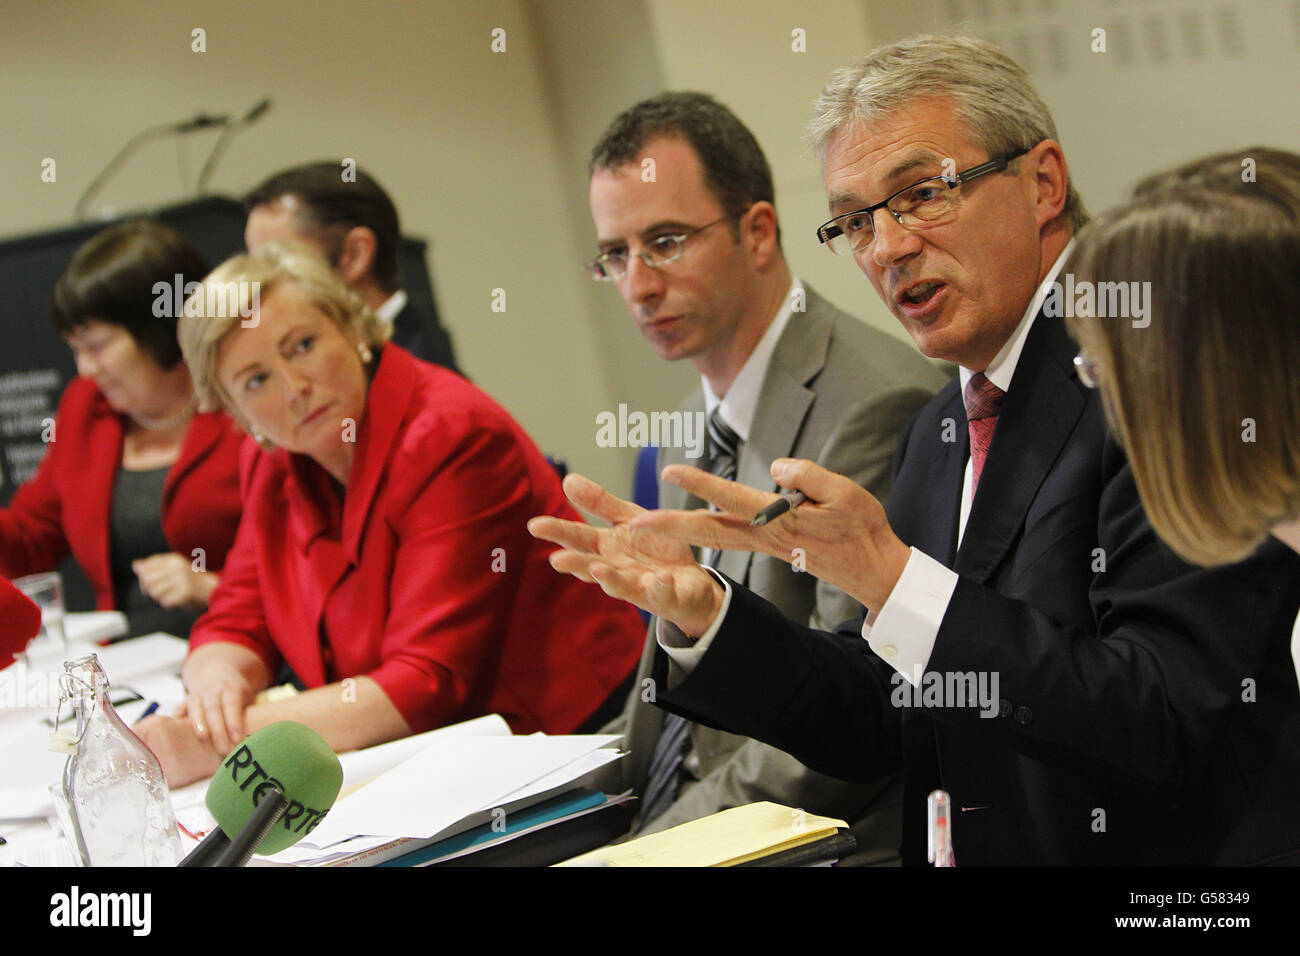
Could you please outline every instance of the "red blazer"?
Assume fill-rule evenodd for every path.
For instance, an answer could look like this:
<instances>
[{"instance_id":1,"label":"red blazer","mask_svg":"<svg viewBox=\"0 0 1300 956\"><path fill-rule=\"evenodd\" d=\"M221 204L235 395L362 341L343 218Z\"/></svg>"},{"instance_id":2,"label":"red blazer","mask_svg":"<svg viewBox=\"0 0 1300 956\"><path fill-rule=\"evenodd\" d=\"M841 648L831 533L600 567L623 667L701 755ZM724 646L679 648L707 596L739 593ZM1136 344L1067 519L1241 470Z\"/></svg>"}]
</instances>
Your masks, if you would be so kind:
<instances>
[{"instance_id":1,"label":"red blazer","mask_svg":"<svg viewBox=\"0 0 1300 956\"><path fill-rule=\"evenodd\" d=\"M16 655L24 650L28 642L39 633L42 621L41 610L7 580L0 578L0 671L14 662Z\"/></svg>"},{"instance_id":2,"label":"red blazer","mask_svg":"<svg viewBox=\"0 0 1300 956\"><path fill-rule=\"evenodd\" d=\"M557 474L519 425L487 395L454 373L420 361L393 344L384 346L357 435L356 455L345 498L341 503L326 472L308 457L246 448L242 471L245 514L221 584L190 635L191 650L216 640L237 643L259 653L273 673L282 656L310 688L361 675L374 678L416 733L496 711L518 732L570 733L590 716L629 674L639 658L645 630L635 609L572 577L556 574L546 559L554 547L531 537L524 526L531 516L548 514L581 520L564 497Z\"/></svg>"},{"instance_id":3,"label":"red blazer","mask_svg":"<svg viewBox=\"0 0 1300 956\"><path fill-rule=\"evenodd\" d=\"M57 413L52 442L35 475L18 489L7 509L0 509L0 573L13 577L56 569L70 550L94 588L99 610L115 609L110 556L110 508L116 472L121 464L124 422L90 380L78 377L67 386ZM164 535L172 550L190 558L195 547L204 549L207 571L221 571L234 538L241 510L238 480L239 449L245 438L226 414L220 412L195 415L186 432L180 456L166 477L160 511Z\"/></svg>"}]
</instances>

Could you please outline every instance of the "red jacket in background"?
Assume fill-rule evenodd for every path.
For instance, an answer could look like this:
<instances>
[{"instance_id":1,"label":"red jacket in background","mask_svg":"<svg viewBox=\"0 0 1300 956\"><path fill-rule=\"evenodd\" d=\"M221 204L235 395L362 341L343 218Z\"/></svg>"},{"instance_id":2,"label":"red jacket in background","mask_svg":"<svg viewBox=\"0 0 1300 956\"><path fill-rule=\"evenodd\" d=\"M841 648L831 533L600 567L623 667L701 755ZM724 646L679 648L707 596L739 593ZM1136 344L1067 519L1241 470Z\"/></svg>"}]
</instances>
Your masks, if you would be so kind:
<instances>
[{"instance_id":1,"label":"red jacket in background","mask_svg":"<svg viewBox=\"0 0 1300 956\"><path fill-rule=\"evenodd\" d=\"M39 607L19 591L7 580L0 578L0 670L8 667L25 648L28 642L40 632L42 617Z\"/></svg>"},{"instance_id":2,"label":"red jacket in background","mask_svg":"<svg viewBox=\"0 0 1300 956\"><path fill-rule=\"evenodd\" d=\"M7 509L0 509L0 572L11 577L56 570L70 550L94 588L98 610L115 609L110 556L110 511L115 477L122 458L124 422L90 380L79 377L68 384L59 405L51 444L35 475L17 490ZM186 431L180 455L167 474L161 505L162 528L170 549L192 559L195 548L203 549L207 571L221 571L235 535L241 512L238 478L239 450L245 438L226 414L219 412L195 415Z\"/></svg>"},{"instance_id":3,"label":"red jacket in background","mask_svg":"<svg viewBox=\"0 0 1300 956\"><path fill-rule=\"evenodd\" d=\"M191 634L191 649L216 641L235 642L258 653L274 673L281 655L310 688L365 674L376 681L416 733L495 711L517 732L572 733L627 678L640 656L645 629L634 608L548 566L553 546L528 535L526 520L544 514L582 520L564 496L557 474L519 425L487 395L451 371L423 363L391 343L384 348L356 434L355 458L344 502L340 502L327 473L309 457L246 448L242 469L245 513L221 583Z\"/></svg>"}]
</instances>

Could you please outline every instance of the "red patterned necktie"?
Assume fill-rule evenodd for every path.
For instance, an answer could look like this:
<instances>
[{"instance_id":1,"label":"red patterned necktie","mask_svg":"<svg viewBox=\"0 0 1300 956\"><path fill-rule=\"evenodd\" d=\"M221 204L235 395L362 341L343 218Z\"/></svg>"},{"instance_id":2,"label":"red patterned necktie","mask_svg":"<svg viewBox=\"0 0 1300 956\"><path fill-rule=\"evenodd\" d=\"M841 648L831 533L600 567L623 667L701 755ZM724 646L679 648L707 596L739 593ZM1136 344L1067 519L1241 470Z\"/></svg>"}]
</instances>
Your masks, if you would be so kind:
<instances>
[{"instance_id":1,"label":"red patterned necktie","mask_svg":"<svg viewBox=\"0 0 1300 956\"><path fill-rule=\"evenodd\" d=\"M988 450L996 427L998 415L1006 393L987 379L983 372L976 372L971 376L964 391L964 401L967 412L972 466L972 499L976 492Z\"/></svg>"}]
</instances>

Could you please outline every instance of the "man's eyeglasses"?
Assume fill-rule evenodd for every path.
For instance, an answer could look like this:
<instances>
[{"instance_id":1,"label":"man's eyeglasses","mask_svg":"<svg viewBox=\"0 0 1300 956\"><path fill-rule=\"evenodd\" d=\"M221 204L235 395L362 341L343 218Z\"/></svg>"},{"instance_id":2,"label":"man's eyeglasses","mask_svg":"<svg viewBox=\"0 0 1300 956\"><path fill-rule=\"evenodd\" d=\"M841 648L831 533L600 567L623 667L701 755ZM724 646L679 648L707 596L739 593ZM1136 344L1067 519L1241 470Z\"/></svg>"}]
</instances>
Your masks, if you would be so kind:
<instances>
[{"instance_id":1,"label":"man's eyeglasses","mask_svg":"<svg viewBox=\"0 0 1300 956\"><path fill-rule=\"evenodd\" d=\"M817 230L818 238L833 254L862 253L874 239L874 213L882 208L888 211L901 226L912 229L938 224L956 215L960 195L958 188L984 175L1005 170L1010 162L1030 151L1028 147L993 159L950 176L944 175L926 178L900 190L879 203L831 219Z\"/></svg>"},{"instance_id":2,"label":"man's eyeglasses","mask_svg":"<svg viewBox=\"0 0 1300 956\"><path fill-rule=\"evenodd\" d=\"M592 260L584 267L596 281L607 281L619 279L626 277L628 261L631 255L636 255L648 266L658 268L674 262L683 254L687 240L716 224L740 217L733 215L727 215L706 224L678 234L660 236L644 244L643 248L634 254L622 249L603 253Z\"/></svg>"}]
</instances>

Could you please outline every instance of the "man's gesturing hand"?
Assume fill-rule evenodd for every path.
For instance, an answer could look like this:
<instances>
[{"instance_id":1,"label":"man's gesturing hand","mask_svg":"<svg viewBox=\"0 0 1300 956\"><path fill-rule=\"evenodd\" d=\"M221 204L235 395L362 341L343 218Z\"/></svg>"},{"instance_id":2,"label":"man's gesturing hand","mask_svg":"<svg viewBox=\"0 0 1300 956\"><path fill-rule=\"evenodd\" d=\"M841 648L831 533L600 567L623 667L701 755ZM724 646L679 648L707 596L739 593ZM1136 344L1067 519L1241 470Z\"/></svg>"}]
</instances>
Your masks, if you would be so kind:
<instances>
[{"instance_id":1,"label":"man's gesturing hand","mask_svg":"<svg viewBox=\"0 0 1300 956\"><path fill-rule=\"evenodd\" d=\"M757 512L778 497L688 466L672 465L663 471L663 479L718 507L720 511L643 511L629 520L630 530L659 533L696 546L765 553L789 562L802 561L803 570L851 595L867 607L878 611L890 594L910 556L909 548L894 534L879 501L852 480L803 459L779 459L772 464L771 475L782 488L802 491L810 500L762 527L751 527L750 522Z\"/></svg>"},{"instance_id":2,"label":"man's gesturing hand","mask_svg":"<svg viewBox=\"0 0 1300 956\"><path fill-rule=\"evenodd\" d=\"M547 516L530 519L528 529L533 536L561 545L549 558L554 569L599 585L607 594L634 604L677 625L687 636L698 637L708 629L721 608L724 592L715 579L697 563L688 546L654 531L629 529L629 523L645 510L613 495L594 482L574 473L564 479L565 493L577 508L611 523L610 528L598 528L585 524Z\"/></svg>"}]
</instances>

